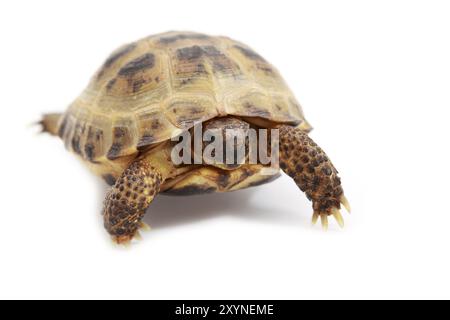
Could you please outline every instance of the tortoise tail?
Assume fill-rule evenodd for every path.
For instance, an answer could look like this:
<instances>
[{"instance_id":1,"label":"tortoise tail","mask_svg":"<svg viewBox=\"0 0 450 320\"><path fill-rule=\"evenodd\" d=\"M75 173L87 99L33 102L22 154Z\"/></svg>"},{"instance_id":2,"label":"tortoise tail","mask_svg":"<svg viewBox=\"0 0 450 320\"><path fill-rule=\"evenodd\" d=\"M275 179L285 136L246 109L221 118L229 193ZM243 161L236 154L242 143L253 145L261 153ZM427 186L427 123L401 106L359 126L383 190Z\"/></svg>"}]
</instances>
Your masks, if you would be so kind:
<instances>
[{"instance_id":1,"label":"tortoise tail","mask_svg":"<svg viewBox=\"0 0 450 320\"><path fill-rule=\"evenodd\" d=\"M42 132L46 132L52 135L58 135L58 131L59 121L63 114L59 113L48 113L43 115L41 120L37 123L41 126Z\"/></svg>"}]
</instances>

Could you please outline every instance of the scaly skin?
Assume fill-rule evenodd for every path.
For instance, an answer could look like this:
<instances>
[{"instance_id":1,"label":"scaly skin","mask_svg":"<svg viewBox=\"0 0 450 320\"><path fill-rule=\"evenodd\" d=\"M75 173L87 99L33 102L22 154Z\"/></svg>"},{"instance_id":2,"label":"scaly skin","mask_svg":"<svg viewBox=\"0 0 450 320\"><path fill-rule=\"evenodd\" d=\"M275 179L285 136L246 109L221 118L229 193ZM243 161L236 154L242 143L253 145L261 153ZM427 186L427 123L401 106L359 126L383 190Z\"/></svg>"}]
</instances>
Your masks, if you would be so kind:
<instances>
[{"instance_id":1,"label":"scaly skin","mask_svg":"<svg viewBox=\"0 0 450 320\"><path fill-rule=\"evenodd\" d=\"M328 228L328 216L333 215L341 226L343 226L343 220L339 211L341 202L349 210L349 206L344 194L338 172L333 165L323 150L301 129L286 125L279 126L280 148L280 168L295 181L297 185L306 195L312 202L314 211L313 218L314 224L320 216L324 228Z\"/></svg>"},{"instance_id":2,"label":"scaly skin","mask_svg":"<svg viewBox=\"0 0 450 320\"><path fill-rule=\"evenodd\" d=\"M107 195L104 204L103 214L104 218L104 225L106 229L118 244L128 243L132 238L136 236L139 228L143 225L141 221L144 215L146 210L159 190L163 180L161 173L156 168L152 167L146 159L142 159L135 161L126 169Z\"/></svg>"}]
</instances>

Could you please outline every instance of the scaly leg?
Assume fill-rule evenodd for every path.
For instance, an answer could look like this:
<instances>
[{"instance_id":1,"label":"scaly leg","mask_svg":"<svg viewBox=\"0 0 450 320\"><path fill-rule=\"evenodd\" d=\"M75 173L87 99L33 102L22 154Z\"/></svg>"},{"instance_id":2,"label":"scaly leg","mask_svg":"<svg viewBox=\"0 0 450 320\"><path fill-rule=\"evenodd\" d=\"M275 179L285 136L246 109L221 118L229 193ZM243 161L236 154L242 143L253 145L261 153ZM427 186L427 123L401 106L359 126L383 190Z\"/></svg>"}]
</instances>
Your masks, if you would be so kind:
<instances>
[{"instance_id":1,"label":"scaly leg","mask_svg":"<svg viewBox=\"0 0 450 320\"><path fill-rule=\"evenodd\" d=\"M104 218L104 225L106 229L118 244L128 243L133 237L138 236L138 229L143 226L142 219L146 210L159 190L160 186L163 181L162 175L156 168L152 167L147 159L135 160L126 170L125 170L107 195L104 204L103 214Z\"/></svg>"},{"instance_id":2,"label":"scaly leg","mask_svg":"<svg viewBox=\"0 0 450 320\"><path fill-rule=\"evenodd\" d=\"M343 228L344 222L339 210L341 202L348 211L350 211L349 204L345 197L337 171L323 150L301 129L286 125L279 126L280 148L280 168L294 180L297 185L313 203L313 223L316 223L320 216L322 225L326 230L328 227L328 216L333 215L341 227Z\"/></svg>"}]
</instances>

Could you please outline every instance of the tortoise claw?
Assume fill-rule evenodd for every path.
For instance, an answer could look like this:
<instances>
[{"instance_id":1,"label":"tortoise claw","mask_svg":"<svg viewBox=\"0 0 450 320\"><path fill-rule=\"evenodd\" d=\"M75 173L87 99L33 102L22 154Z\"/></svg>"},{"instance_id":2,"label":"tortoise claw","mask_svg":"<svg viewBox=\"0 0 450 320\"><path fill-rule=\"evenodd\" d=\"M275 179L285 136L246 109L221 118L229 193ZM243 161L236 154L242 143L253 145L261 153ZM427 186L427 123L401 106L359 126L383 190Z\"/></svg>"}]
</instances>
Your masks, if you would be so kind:
<instances>
[{"instance_id":1,"label":"tortoise claw","mask_svg":"<svg viewBox=\"0 0 450 320\"><path fill-rule=\"evenodd\" d=\"M149 225L141 221L139 230L138 230L132 235L116 236L112 236L112 241L117 245L122 245L126 247L130 246L133 240L136 242L142 240L142 236L140 232L138 231L140 230L145 232L150 230L151 229Z\"/></svg>"},{"instance_id":2,"label":"tortoise claw","mask_svg":"<svg viewBox=\"0 0 450 320\"><path fill-rule=\"evenodd\" d=\"M317 222L319 218L319 214L315 212L314 211L312 218L312 225L315 225Z\"/></svg>"},{"instance_id":3,"label":"tortoise claw","mask_svg":"<svg viewBox=\"0 0 450 320\"><path fill-rule=\"evenodd\" d=\"M344 228L344 220L339 210L338 209L334 209L333 208L332 213L335 219L341 228Z\"/></svg>"},{"instance_id":4,"label":"tortoise claw","mask_svg":"<svg viewBox=\"0 0 450 320\"><path fill-rule=\"evenodd\" d=\"M118 246L130 247L131 246L131 242L133 238L134 237L126 236L111 236L111 239L114 244Z\"/></svg>"},{"instance_id":5,"label":"tortoise claw","mask_svg":"<svg viewBox=\"0 0 450 320\"><path fill-rule=\"evenodd\" d=\"M348 200L347 199L343 194L340 198L340 201L341 203L344 207L348 213L351 213L351 207Z\"/></svg>"},{"instance_id":6,"label":"tortoise claw","mask_svg":"<svg viewBox=\"0 0 450 320\"><path fill-rule=\"evenodd\" d=\"M140 233L139 232L138 230L134 235L133 239L135 239L141 241L142 239L142 237Z\"/></svg>"},{"instance_id":7,"label":"tortoise claw","mask_svg":"<svg viewBox=\"0 0 450 320\"><path fill-rule=\"evenodd\" d=\"M141 222L140 225L141 230L146 231L150 231L151 229L151 227L147 224L143 222Z\"/></svg>"},{"instance_id":8,"label":"tortoise claw","mask_svg":"<svg viewBox=\"0 0 450 320\"><path fill-rule=\"evenodd\" d=\"M344 220L341 213L340 212L337 208L333 208L332 210L331 208L331 213L326 213L314 212L312 218L312 224L315 225L319 219L320 217L322 228L326 231L327 231L329 226L328 216L332 215L338 224L341 228L344 228Z\"/></svg>"},{"instance_id":9,"label":"tortoise claw","mask_svg":"<svg viewBox=\"0 0 450 320\"><path fill-rule=\"evenodd\" d=\"M326 231L328 230L328 215L324 213L322 213L321 215L320 213L321 222L323 230Z\"/></svg>"}]
</instances>

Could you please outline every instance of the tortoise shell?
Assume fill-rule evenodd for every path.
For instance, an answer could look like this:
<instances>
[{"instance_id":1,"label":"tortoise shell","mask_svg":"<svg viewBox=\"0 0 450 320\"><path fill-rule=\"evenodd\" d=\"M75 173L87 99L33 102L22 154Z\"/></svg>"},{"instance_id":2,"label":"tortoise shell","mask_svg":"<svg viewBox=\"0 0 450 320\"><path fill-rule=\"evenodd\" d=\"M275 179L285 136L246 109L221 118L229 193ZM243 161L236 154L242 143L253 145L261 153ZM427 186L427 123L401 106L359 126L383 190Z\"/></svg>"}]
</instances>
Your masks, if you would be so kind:
<instances>
[{"instance_id":1,"label":"tortoise shell","mask_svg":"<svg viewBox=\"0 0 450 320\"><path fill-rule=\"evenodd\" d=\"M261 56L245 45L225 37L214 37L198 33L184 32L169 32L148 37L133 43L125 45L114 51L92 78L88 86L80 96L72 103L59 122L59 135L64 141L67 148L89 161L113 160L118 158L135 154L139 148L167 140L188 129L198 122L203 122L216 117L230 115L264 119L274 123L287 123L295 125L303 125L305 129L309 128L299 104L276 69Z\"/></svg>"}]
</instances>

